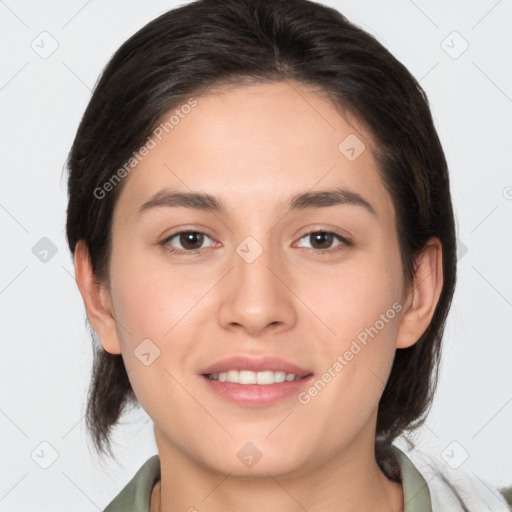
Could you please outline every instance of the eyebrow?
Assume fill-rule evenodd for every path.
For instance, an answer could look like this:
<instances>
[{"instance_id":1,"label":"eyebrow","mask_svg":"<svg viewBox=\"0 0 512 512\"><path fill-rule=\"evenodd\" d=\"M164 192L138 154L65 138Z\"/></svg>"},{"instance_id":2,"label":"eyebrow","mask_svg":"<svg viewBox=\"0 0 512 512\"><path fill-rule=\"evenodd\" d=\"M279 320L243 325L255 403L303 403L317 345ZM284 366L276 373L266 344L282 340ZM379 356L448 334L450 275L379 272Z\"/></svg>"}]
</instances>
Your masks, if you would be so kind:
<instances>
[{"instance_id":1,"label":"eyebrow","mask_svg":"<svg viewBox=\"0 0 512 512\"><path fill-rule=\"evenodd\" d=\"M170 208L181 207L217 213L224 213L227 209L223 201L215 196L209 194L196 192L175 192L166 190L162 190L154 195L138 209L138 213L140 214L151 209L161 207L168 207ZM322 208L340 205L352 205L359 206L365 209L374 216L377 216L376 211L372 205L358 193L341 188L335 188L337 189L301 193L294 196L289 200L288 207L288 211L299 210L303 210L311 208Z\"/></svg>"}]
</instances>

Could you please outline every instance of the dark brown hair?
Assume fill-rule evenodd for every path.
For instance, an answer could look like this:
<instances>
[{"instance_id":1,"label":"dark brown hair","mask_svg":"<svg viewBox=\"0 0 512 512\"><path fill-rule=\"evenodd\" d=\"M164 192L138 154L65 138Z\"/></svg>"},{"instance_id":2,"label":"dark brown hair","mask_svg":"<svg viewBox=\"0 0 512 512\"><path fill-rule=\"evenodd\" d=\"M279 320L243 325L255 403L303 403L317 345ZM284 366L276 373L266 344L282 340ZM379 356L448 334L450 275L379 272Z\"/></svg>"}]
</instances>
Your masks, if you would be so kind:
<instances>
[{"instance_id":1,"label":"dark brown hair","mask_svg":"<svg viewBox=\"0 0 512 512\"><path fill-rule=\"evenodd\" d=\"M104 70L82 119L68 158L69 178L68 186L67 237L72 253L78 240L84 240L89 252L97 281L108 278L112 216L118 195L127 177L101 198L96 191L116 173L144 143L165 114L188 98L218 85L251 82L294 81L320 89L343 113L349 113L368 130L374 142L374 153L383 181L393 200L397 221L396 225L405 279L410 284L415 268L415 260L431 236L437 236L442 243L444 284L432 321L417 343L409 348L397 350L391 374L380 401L377 424L378 437L385 440L376 451L378 461L383 461L388 444L405 430L420 426L430 406L437 379L440 346L456 280L456 237L446 160L432 120L426 95L416 80L400 62L373 37L350 22L336 10L307 0L198 0L165 13L142 28L119 48ZM87 411L87 424L99 451L110 451L109 435L127 404L136 402L121 356L108 354L97 346Z\"/></svg>"}]
</instances>

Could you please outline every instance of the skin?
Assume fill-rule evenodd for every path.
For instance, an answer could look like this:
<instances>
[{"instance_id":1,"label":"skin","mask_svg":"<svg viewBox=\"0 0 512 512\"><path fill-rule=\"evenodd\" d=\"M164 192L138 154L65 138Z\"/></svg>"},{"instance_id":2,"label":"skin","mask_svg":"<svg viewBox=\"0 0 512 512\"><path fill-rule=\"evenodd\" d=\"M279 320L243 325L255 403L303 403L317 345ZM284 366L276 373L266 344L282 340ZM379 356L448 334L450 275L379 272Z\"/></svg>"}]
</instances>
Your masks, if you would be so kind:
<instances>
[{"instance_id":1,"label":"skin","mask_svg":"<svg viewBox=\"0 0 512 512\"><path fill-rule=\"evenodd\" d=\"M429 325L442 288L442 248L438 238L431 238L418 262L414 283L404 283L392 200L382 183L371 151L372 139L352 120L350 124L327 99L300 84L280 82L225 88L197 97L198 104L137 166L125 180L113 217L113 243L108 280L95 287L87 250L80 242L75 253L76 277L90 321L106 351L122 355L137 399L153 420L163 477L152 493L151 510L258 511L309 511L402 510L403 504L402 486L387 479L375 462L374 447L378 403L391 369L395 350L413 345ZM313 372L316 380L349 348L352 341L397 302L403 308L308 404L300 404L295 396L266 407L252 408L231 404L210 391L199 371L210 363L234 354L277 355ZM227 209L220 213L162 206L137 213L140 206L162 189L203 192L220 197ZM296 194L340 187L359 193L375 208L375 216L359 205L345 204L287 212L288 200ZM194 247L180 243L180 237L168 238L188 228L206 234L198 254L171 254L162 243L183 251ZM148 367L133 355L137 345L148 338L160 349L160 356ZM356 134L367 148L352 162L337 147L349 134ZM264 251L250 264L235 251L248 235L254 238ZM236 453L249 441L263 454L260 460L250 468L241 463ZM347 246L336 238L320 246L310 234L321 229L338 232L353 243Z\"/></svg>"}]
</instances>

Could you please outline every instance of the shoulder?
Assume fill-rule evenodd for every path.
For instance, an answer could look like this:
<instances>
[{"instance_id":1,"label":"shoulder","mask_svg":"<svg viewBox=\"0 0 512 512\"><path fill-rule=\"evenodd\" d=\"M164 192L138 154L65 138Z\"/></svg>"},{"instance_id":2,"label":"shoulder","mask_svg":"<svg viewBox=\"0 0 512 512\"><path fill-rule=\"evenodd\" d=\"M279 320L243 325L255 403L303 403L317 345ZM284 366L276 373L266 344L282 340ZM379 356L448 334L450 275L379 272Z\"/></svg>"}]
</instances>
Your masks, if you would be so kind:
<instances>
[{"instance_id":1,"label":"shoulder","mask_svg":"<svg viewBox=\"0 0 512 512\"><path fill-rule=\"evenodd\" d=\"M460 468L453 469L428 454L415 449L407 452L403 452L394 446L395 451L399 457L406 458L422 476L428 486L431 502L432 512L462 512L470 510L472 512L482 512L491 510L495 512L510 512L510 508L500 491L474 473L466 471Z\"/></svg>"},{"instance_id":2,"label":"shoulder","mask_svg":"<svg viewBox=\"0 0 512 512\"><path fill-rule=\"evenodd\" d=\"M160 477L160 463L158 455L154 455L145 462L130 481L104 510L104 512L149 512L149 507L151 492L153 487Z\"/></svg>"}]
</instances>

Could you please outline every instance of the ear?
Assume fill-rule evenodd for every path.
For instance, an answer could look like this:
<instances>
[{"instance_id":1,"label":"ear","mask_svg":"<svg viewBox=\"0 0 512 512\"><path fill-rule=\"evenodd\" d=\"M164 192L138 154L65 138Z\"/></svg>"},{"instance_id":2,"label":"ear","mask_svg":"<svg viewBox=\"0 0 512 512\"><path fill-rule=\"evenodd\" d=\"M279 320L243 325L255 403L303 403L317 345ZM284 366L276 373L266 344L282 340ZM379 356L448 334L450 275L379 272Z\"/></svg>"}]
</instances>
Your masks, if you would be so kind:
<instances>
[{"instance_id":1,"label":"ear","mask_svg":"<svg viewBox=\"0 0 512 512\"><path fill-rule=\"evenodd\" d=\"M427 242L424 249L416 261L414 278L405 301L402 318L398 332L396 348L406 348L415 344L425 331L430 323L433 316L442 290L443 282L442 245L438 237L431 237Z\"/></svg>"},{"instance_id":2,"label":"ear","mask_svg":"<svg viewBox=\"0 0 512 512\"><path fill-rule=\"evenodd\" d=\"M116 327L116 322L112 312L109 293L105 284L98 284L93 272L92 265L88 249L84 241L80 239L75 246L74 256L75 278L85 306L88 320L99 338L102 346L105 351L114 354L120 354L121 350Z\"/></svg>"}]
</instances>

